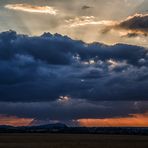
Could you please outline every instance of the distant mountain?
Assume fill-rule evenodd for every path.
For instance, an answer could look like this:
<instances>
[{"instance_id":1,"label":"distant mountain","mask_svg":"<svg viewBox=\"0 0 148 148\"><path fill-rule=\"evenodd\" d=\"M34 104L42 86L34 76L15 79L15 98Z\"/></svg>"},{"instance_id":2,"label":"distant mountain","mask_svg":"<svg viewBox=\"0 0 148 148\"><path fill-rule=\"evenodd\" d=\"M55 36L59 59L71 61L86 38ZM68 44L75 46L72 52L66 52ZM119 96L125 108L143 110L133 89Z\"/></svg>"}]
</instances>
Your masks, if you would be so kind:
<instances>
[{"instance_id":1,"label":"distant mountain","mask_svg":"<svg viewBox=\"0 0 148 148\"><path fill-rule=\"evenodd\" d=\"M67 125L61 123L58 123L54 124L50 124L35 126L24 126L18 127L3 125L0 126L0 133L7 132L5 133L10 132L48 132L59 131L67 128Z\"/></svg>"},{"instance_id":2,"label":"distant mountain","mask_svg":"<svg viewBox=\"0 0 148 148\"><path fill-rule=\"evenodd\" d=\"M15 127L11 126L3 125L0 126L0 133L62 133L79 134L111 134L128 135L148 135L148 128L140 127L69 127L64 124L60 123L55 123L57 124L49 124L37 126L31 126Z\"/></svg>"},{"instance_id":3,"label":"distant mountain","mask_svg":"<svg viewBox=\"0 0 148 148\"><path fill-rule=\"evenodd\" d=\"M36 126L31 126L28 128L33 128L42 129L40 128L45 129L58 128L66 128L67 126L67 125L60 123L57 123L53 124L49 124Z\"/></svg>"},{"instance_id":4,"label":"distant mountain","mask_svg":"<svg viewBox=\"0 0 148 148\"><path fill-rule=\"evenodd\" d=\"M15 128L13 126L5 125L0 125L0 129L5 128Z\"/></svg>"}]
</instances>

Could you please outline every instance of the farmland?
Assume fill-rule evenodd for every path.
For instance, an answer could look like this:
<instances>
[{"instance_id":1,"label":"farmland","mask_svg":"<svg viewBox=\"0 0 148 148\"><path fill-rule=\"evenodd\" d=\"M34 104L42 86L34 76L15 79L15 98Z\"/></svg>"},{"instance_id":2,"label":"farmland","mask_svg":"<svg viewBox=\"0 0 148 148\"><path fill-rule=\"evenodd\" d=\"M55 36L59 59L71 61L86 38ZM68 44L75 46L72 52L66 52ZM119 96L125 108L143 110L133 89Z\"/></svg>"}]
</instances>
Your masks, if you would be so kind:
<instances>
[{"instance_id":1,"label":"farmland","mask_svg":"<svg viewBox=\"0 0 148 148\"><path fill-rule=\"evenodd\" d=\"M108 135L90 134L53 134L43 133L45 134L37 133L10 133L12 134L5 133L1 133L0 136L0 148L114 148L118 147L123 148L148 148L148 136L128 135Z\"/></svg>"}]
</instances>

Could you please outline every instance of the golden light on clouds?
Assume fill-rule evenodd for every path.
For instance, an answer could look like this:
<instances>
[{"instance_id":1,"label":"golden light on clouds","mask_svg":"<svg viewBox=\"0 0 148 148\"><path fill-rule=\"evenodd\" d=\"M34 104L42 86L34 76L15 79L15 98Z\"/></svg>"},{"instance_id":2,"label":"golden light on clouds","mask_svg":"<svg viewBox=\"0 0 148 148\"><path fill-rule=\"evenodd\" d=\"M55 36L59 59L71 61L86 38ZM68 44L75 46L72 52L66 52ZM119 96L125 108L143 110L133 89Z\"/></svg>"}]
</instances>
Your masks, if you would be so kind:
<instances>
[{"instance_id":1,"label":"golden light on clouds","mask_svg":"<svg viewBox=\"0 0 148 148\"><path fill-rule=\"evenodd\" d=\"M7 4L9 5L5 5L5 8L13 10L23 11L33 13L43 13L47 14L56 15L58 10L55 9L55 8L48 6L35 6L27 4Z\"/></svg>"},{"instance_id":2,"label":"golden light on clouds","mask_svg":"<svg viewBox=\"0 0 148 148\"><path fill-rule=\"evenodd\" d=\"M147 36L148 32L148 29L146 24L148 19L148 14L140 14L136 13L136 14L129 16L125 19L120 21L115 21L114 24L109 25L104 28L102 32L103 33L107 33L112 30L117 30L121 37L135 37L141 35Z\"/></svg>"},{"instance_id":3,"label":"golden light on clouds","mask_svg":"<svg viewBox=\"0 0 148 148\"><path fill-rule=\"evenodd\" d=\"M122 61L116 61L112 59L108 60L107 62L110 66L109 65L110 70L111 70L117 67L123 67L127 65L127 62L125 61L120 62Z\"/></svg>"},{"instance_id":4,"label":"golden light on clouds","mask_svg":"<svg viewBox=\"0 0 148 148\"><path fill-rule=\"evenodd\" d=\"M89 59L91 60L80 62L84 65L94 65L98 63L93 59Z\"/></svg>"},{"instance_id":5,"label":"golden light on clouds","mask_svg":"<svg viewBox=\"0 0 148 148\"><path fill-rule=\"evenodd\" d=\"M62 103L66 103L70 101L71 97L70 99L70 96L60 96L58 100L58 101Z\"/></svg>"},{"instance_id":6,"label":"golden light on clouds","mask_svg":"<svg viewBox=\"0 0 148 148\"><path fill-rule=\"evenodd\" d=\"M10 116L0 115L0 125L4 125L19 126L28 126L33 120L34 119L28 118L19 118L15 116Z\"/></svg>"},{"instance_id":7,"label":"golden light on clouds","mask_svg":"<svg viewBox=\"0 0 148 148\"><path fill-rule=\"evenodd\" d=\"M111 59L107 61L109 62L108 63L112 65L114 67L115 67L119 64L117 62Z\"/></svg>"},{"instance_id":8,"label":"golden light on clouds","mask_svg":"<svg viewBox=\"0 0 148 148\"><path fill-rule=\"evenodd\" d=\"M70 19L66 20L66 24L67 23L69 27L78 27L88 25L106 25L106 26L110 25L114 25L116 23L114 21L106 20L100 20L102 21L95 20L97 19L93 16L80 16L82 17L77 17Z\"/></svg>"},{"instance_id":9,"label":"golden light on clouds","mask_svg":"<svg viewBox=\"0 0 148 148\"><path fill-rule=\"evenodd\" d=\"M144 14L136 13L136 14L128 16L127 19L121 21L127 21L135 17L147 17L148 15L148 14Z\"/></svg>"},{"instance_id":10,"label":"golden light on clouds","mask_svg":"<svg viewBox=\"0 0 148 148\"><path fill-rule=\"evenodd\" d=\"M148 127L148 113L144 114L134 114L128 117L114 118L97 119L82 119L78 120L78 122L81 126L94 127Z\"/></svg>"}]
</instances>

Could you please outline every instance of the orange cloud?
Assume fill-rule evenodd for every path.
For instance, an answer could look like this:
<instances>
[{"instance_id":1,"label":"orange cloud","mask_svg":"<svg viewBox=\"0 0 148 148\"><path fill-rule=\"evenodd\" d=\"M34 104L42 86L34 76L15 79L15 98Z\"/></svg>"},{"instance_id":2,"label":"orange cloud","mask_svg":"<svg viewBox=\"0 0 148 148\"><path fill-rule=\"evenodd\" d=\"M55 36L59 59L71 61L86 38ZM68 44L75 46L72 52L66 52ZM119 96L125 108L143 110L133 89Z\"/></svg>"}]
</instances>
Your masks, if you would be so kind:
<instances>
[{"instance_id":1,"label":"orange cloud","mask_svg":"<svg viewBox=\"0 0 148 148\"><path fill-rule=\"evenodd\" d=\"M5 6L5 8L15 10L23 11L33 13L45 13L53 15L56 15L57 14L57 10L52 7L48 6L34 6L27 4L9 4Z\"/></svg>"},{"instance_id":2,"label":"orange cloud","mask_svg":"<svg viewBox=\"0 0 148 148\"><path fill-rule=\"evenodd\" d=\"M19 126L26 126L30 124L33 120L34 119L28 118L19 118L15 116L10 116L0 115L0 125L4 125Z\"/></svg>"},{"instance_id":3,"label":"orange cloud","mask_svg":"<svg viewBox=\"0 0 148 148\"><path fill-rule=\"evenodd\" d=\"M148 113L144 114L133 114L128 117L114 118L97 119L82 119L78 120L78 122L81 126L94 127L148 127Z\"/></svg>"}]
</instances>

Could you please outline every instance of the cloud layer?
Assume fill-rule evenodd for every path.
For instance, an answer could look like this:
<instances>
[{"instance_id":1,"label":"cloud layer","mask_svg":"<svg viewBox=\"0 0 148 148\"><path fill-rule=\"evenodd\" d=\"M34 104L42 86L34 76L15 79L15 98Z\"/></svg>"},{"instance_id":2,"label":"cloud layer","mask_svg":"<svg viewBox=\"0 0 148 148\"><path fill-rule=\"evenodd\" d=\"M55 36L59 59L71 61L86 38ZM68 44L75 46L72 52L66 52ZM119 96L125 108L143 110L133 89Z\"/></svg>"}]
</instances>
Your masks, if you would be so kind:
<instances>
[{"instance_id":1,"label":"cloud layer","mask_svg":"<svg viewBox=\"0 0 148 148\"><path fill-rule=\"evenodd\" d=\"M147 89L148 81L148 52L146 48L121 44L110 46L98 43L87 44L81 41L76 41L71 39L66 36L62 36L58 34L53 35L49 33L44 33L43 35L39 36L30 37L26 35L19 35L12 31L0 33L0 65L1 63L0 72L0 101L23 102L30 102L37 101L37 102L58 100L62 95L65 99L67 97L74 99L81 99L101 101L108 100L112 101L119 100L148 100L148 87Z\"/></svg>"},{"instance_id":2,"label":"cloud layer","mask_svg":"<svg viewBox=\"0 0 148 148\"><path fill-rule=\"evenodd\" d=\"M93 102L85 100L76 100L72 99L67 102L55 101L50 102L46 102L18 103L11 103L6 102L0 103L0 125L5 125L3 124L10 125L18 126L31 125L37 125L53 123L62 122L68 124L66 125L75 126L129 126L134 126L147 127L148 125L148 101L130 102L132 101L117 101L119 102L114 101L110 102L111 101L103 102Z\"/></svg>"},{"instance_id":3,"label":"cloud layer","mask_svg":"<svg viewBox=\"0 0 148 148\"><path fill-rule=\"evenodd\" d=\"M20 35L13 31L8 31L0 33L0 112L1 124L21 125L25 125L29 124L33 125L57 122L63 122L69 125L85 125L89 126L102 124L106 126L110 123L110 125L116 125L117 121L119 126L124 124L128 121L134 126L133 122L136 120L136 125L143 125L138 121L147 119L148 105L148 87L148 50L143 47L134 46L123 44L117 44L112 46L108 46L100 43L87 44L84 42L70 39L69 37L56 34L45 33L40 36L34 36L30 37L26 35Z\"/></svg>"}]
</instances>

